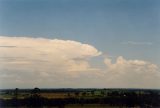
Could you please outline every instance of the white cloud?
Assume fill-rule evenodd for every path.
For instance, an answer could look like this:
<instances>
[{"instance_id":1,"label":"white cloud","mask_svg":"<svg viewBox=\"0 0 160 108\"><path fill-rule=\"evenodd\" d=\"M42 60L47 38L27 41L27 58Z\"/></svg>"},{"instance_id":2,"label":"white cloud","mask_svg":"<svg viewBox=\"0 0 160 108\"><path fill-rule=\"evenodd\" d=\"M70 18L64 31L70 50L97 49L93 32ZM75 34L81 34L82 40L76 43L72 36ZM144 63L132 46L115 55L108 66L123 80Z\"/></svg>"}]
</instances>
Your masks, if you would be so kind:
<instances>
[{"instance_id":1,"label":"white cloud","mask_svg":"<svg viewBox=\"0 0 160 108\"><path fill-rule=\"evenodd\" d=\"M160 86L160 72L158 66L149 62L140 60L127 60L125 59L121 56L119 56L116 61L115 63L110 63L113 61L107 57L104 61L107 67L106 70L105 76L109 75L108 76L108 82L110 82L109 86L122 87L127 87L144 88L156 88Z\"/></svg>"},{"instance_id":2,"label":"white cloud","mask_svg":"<svg viewBox=\"0 0 160 108\"><path fill-rule=\"evenodd\" d=\"M81 43L76 41L67 40L51 39L37 38L15 37L5 37L1 36L0 39L0 82L1 88L30 87L81 87L132 87L139 88L137 87L144 88L160 88L160 74L159 67L156 65L147 61L137 60L127 60L122 57L118 57L115 63L112 63L112 59L105 57L104 63L107 65L103 68L98 68L91 65L90 61L93 57L97 57L101 55L101 52L97 50L94 46L86 44Z\"/></svg>"},{"instance_id":3,"label":"white cloud","mask_svg":"<svg viewBox=\"0 0 160 108\"><path fill-rule=\"evenodd\" d=\"M31 82L30 81L31 78L33 84L29 83L30 85L32 85L42 79L46 81L46 82L50 80L52 81L47 83L50 83L62 79L63 82L59 82L59 83L63 83L65 78L73 78L85 73L88 74L91 72L94 74L96 69L92 68L88 62L89 58L97 56L101 54L97 49L92 46L87 44L83 44L79 42L69 40L47 39L40 38L10 37L0 37L0 66L1 64L0 71L1 82L8 82L8 85L11 85L15 79L25 83Z\"/></svg>"}]
</instances>

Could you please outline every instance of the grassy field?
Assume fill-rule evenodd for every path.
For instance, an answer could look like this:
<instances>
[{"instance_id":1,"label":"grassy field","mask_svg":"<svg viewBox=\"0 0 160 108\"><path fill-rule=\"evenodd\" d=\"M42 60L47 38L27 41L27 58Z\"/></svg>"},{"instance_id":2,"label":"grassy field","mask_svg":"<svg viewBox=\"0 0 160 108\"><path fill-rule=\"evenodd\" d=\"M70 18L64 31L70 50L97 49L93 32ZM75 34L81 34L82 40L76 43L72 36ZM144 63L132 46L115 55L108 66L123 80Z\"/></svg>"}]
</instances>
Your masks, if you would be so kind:
<instances>
[{"instance_id":1,"label":"grassy field","mask_svg":"<svg viewBox=\"0 0 160 108\"><path fill-rule=\"evenodd\" d=\"M77 104L73 105L74 104L65 106L65 108L111 108L112 107L110 106L108 105L94 104L87 104L82 106L82 105ZM119 106L112 106L114 108L119 108ZM125 107L120 107L123 108L127 108ZM134 108L136 108L135 106ZM138 107L137 106L137 108L138 108Z\"/></svg>"},{"instance_id":2,"label":"grassy field","mask_svg":"<svg viewBox=\"0 0 160 108\"><path fill-rule=\"evenodd\" d=\"M68 97L67 93L40 93L40 96L50 99L61 98L68 98Z\"/></svg>"}]
</instances>

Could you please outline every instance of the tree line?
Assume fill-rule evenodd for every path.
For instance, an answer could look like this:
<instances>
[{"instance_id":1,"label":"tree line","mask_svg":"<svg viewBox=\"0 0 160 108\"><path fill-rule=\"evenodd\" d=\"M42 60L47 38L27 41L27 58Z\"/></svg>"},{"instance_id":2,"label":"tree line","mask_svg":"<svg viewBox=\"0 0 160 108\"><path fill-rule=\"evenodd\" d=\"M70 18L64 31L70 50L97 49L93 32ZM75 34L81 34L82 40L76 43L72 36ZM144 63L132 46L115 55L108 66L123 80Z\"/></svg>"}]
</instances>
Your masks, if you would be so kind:
<instances>
[{"instance_id":1,"label":"tree line","mask_svg":"<svg viewBox=\"0 0 160 108\"><path fill-rule=\"evenodd\" d=\"M31 107L35 107L52 106L56 106L60 108L62 108L69 104L78 104L84 106L82 105L89 104L96 104L113 106L117 106L134 107L138 106L141 107L160 107L160 96L159 92L156 92L150 91L146 93L142 93L140 92L138 93L134 91L126 92L128 91L111 91L106 94L106 93L103 89L101 92L102 97L88 98L82 98L84 97L88 94L87 93L83 91L81 94L83 95L78 98L77 99L78 95L79 97L80 91L75 91L75 97L68 96L68 98L64 98L50 99L43 97L40 95L41 91L39 88L35 88L30 92L31 94L30 96L23 99L19 99L18 96L19 90L17 87L14 91L14 97L11 99L0 99L0 107L11 107L9 106L16 107L24 106ZM93 90L90 94L95 95L94 91Z\"/></svg>"}]
</instances>

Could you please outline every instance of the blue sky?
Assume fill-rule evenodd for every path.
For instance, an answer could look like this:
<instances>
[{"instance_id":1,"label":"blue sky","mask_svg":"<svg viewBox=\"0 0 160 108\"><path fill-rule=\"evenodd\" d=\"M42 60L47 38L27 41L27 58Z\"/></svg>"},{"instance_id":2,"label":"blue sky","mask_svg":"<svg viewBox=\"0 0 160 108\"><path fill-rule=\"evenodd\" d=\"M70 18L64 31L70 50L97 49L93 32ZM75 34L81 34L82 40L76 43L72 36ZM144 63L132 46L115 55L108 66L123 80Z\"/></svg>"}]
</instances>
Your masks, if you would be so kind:
<instances>
[{"instance_id":1,"label":"blue sky","mask_svg":"<svg viewBox=\"0 0 160 108\"><path fill-rule=\"evenodd\" d=\"M122 56L128 59L135 59L147 61L151 62L160 66L160 48L159 50L160 42L160 1L158 0L0 0L0 36L19 37L39 37L53 39L72 40L92 45L104 54L111 56L115 61L118 56ZM100 63L101 58L95 59Z\"/></svg>"},{"instance_id":2,"label":"blue sky","mask_svg":"<svg viewBox=\"0 0 160 108\"><path fill-rule=\"evenodd\" d=\"M158 56L160 53L158 50L160 37L159 36L160 23L159 18L160 11L159 7L160 3L159 0L122 0L33 0L1 0L0 7L0 35L9 36L17 36L40 37L53 38L64 39L68 39L75 40L91 44L95 46L99 49L105 52L109 51L113 55L117 56L116 54L127 56L129 58L136 58L136 57L154 61L158 63L160 60ZM143 42L151 42L154 44L151 46L147 46L143 45L139 46L129 46L121 45L121 43L126 41Z\"/></svg>"}]
</instances>

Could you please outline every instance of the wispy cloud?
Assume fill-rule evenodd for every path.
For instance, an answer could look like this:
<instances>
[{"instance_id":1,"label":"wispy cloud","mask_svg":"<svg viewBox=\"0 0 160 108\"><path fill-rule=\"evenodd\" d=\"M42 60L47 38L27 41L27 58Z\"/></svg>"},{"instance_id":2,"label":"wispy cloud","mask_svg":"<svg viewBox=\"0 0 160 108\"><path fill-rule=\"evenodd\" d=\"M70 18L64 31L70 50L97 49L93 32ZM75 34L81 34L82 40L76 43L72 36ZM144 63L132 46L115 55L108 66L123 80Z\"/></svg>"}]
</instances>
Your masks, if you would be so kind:
<instances>
[{"instance_id":1,"label":"wispy cloud","mask_svg":"<svg viewBox=\"0 0 160 108\"><path fill-rule=\"evenodd\" d=\"M152 45L154 43L150 42L140 42L130 41L126 41L128 42L123 42L120 44L129 45Z\"/></svg>"}]
</instances>

